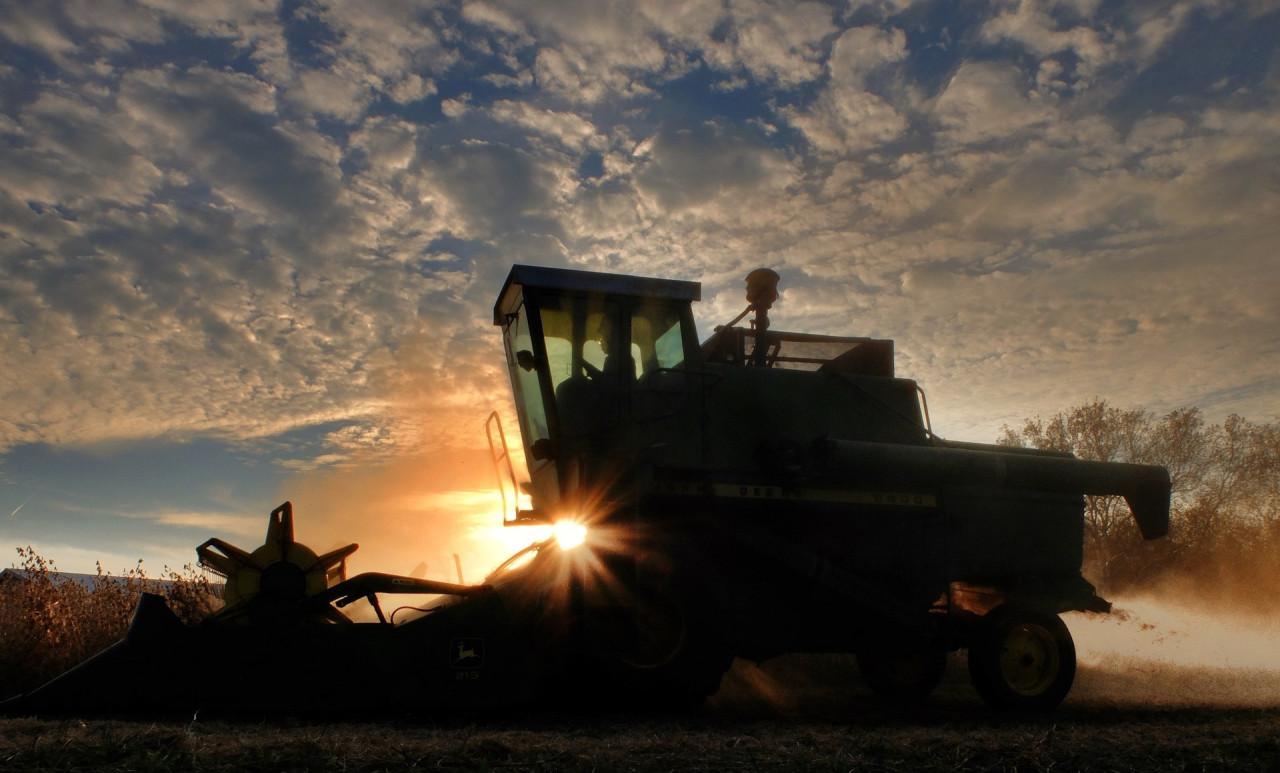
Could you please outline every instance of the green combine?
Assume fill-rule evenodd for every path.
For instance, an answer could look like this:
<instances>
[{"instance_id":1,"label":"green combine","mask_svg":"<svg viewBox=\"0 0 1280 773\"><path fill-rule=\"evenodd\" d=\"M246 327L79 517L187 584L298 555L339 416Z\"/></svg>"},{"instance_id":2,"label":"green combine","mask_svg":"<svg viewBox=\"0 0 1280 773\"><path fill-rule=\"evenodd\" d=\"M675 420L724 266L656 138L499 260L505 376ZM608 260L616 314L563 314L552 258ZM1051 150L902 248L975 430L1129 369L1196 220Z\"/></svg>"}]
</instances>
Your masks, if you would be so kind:
<instances>
[{"instance_id":1,"label":"green combine","mask_svg":"<svg viewBox=\"0 0 1280 773\"><path fill-rule=\"evenodd\" d=\"M321 556L294 541L289 503L273 511L265 545L250 553L213 538L198 549L202 564L227 577L227 606L197 626L180 624L159 596L144 596L126 639L47 685L2 704L8 713L91 711L405 712L570 701L577 706L688 708L715 692L733 657L761 661L788 653L853 653L871 690L893 701L921 701L940 683L949 652L966 649L972 686L995 709L1039 711L1055 708L1070 691L1075 671L1074 645L1058 614L1072 610L1106 612L1111 606L1081 574L1085 495L1124 496L1145 539L1162 538L1169 526L1170 477L1163 467L1082 461L1066 454L942 440L931 432L921 389L895 373L893 341L773 331L767 314L777 297L777 275L763 268L747 276L747 311L700 343L691 314L701 286L692 282L516 265L498 294L492 319L502 330L529 480L518 481L496 413L487 424L507 525L553 524L558 535L519 552L478 585L457 585L376 573L345 577L345 560L355 545ZM426 612L403 622L385 617L378 598L397 593L436 594ZM358 600L372 603L378 622L352 622L342 609Z\"/></svg>"}]
</instances>

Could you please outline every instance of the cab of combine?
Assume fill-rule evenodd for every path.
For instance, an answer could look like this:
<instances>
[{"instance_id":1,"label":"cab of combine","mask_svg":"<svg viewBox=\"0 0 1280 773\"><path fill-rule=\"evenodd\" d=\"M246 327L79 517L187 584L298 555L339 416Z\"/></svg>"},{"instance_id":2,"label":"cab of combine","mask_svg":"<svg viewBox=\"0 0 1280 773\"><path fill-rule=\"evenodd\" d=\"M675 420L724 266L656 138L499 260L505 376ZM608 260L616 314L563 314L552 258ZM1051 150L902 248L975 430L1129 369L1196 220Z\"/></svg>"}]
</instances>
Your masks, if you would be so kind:
<instances>
[{"instance_id":1,"label":"cab of combine","mask_svg":"<svg viewBox=\"0 0 1280 773\"><path fill-rule=\"evenodd\" d=\"M921 393L914 381L894 377L893 341L861 337L842 337L767 330L760 336L761 308L749 327L725 325L699 344L691 304L702 296L699 283L518 265L513 268L494 307L494 323L501 326L530 480L531 510L508 507L507 523L549 522L577 509L583 490L636 482L635 475L658 476L650 485L661 485L666 477L716 472L745 481L786 483L816 440L829 437L922 446L930 442Z\"/></svg>"}]
</instances>

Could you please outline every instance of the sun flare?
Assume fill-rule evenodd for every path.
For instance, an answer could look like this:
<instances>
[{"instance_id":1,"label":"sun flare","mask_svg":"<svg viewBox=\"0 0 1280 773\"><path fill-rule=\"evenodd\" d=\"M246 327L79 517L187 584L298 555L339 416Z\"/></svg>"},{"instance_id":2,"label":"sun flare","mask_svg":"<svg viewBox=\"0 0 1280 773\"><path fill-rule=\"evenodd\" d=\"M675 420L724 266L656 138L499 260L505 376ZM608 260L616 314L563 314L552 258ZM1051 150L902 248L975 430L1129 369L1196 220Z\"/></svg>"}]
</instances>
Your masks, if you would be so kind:
<instances>
[{"instance_id":1,"label":"sun flare","mask_svg":"<svg viewBox=\"0 0 1280 773\"><path fill-rule=\"evenodd\" d=\"M586 541L587 529L585 525L572 521L564 520L556 523L553 528L554 535L561 549L566 551L581 546Z\"/></svg>"}]
</instances>

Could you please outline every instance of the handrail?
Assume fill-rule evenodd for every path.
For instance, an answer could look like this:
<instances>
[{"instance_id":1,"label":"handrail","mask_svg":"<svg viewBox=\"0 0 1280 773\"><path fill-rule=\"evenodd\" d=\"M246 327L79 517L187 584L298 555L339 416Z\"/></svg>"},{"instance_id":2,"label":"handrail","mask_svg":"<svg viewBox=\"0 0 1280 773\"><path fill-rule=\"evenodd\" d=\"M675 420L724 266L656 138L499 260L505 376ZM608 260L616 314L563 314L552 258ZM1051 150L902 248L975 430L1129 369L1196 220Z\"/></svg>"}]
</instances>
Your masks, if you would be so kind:
<instances>
[{"instance_id":1,"label":"handrail","mask_svg":"<svg viewBox=\"0 0 1280 773\"><path fill-rule=\"evenodd\" d=\"M925 392L921 386L917 383L916 388L921 404L925 426L925 430L928 437L932 438L936 438L932 431L931 425Z\"/></svg>"},{"instance_id":2,"label":"handrail","mask_svg":"<svg viewBox=\"0 0 1280 773\"><path fill-rule=\"evenodd\" d=\"M492 411L486 422L486 433L502 503L502 517L504 525L518 521L519 507L519 488L500 417L497 411ZM508 480L512 494L512 507L508 509L507 490ZM507 476L504 481L501 466L505 460ZM499 444L495 444L493 430L496 426Z\"/></svg>"}]
</instances>

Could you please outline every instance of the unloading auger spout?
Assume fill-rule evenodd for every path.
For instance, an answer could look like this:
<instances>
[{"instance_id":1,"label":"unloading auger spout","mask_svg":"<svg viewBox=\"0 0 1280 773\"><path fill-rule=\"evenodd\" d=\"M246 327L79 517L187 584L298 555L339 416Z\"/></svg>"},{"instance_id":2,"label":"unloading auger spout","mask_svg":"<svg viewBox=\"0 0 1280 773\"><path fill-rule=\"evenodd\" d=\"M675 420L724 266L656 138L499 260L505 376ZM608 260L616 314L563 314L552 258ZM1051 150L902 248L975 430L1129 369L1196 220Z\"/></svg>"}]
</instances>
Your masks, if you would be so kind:
<instances>
[{"instance_id":1,"label":"unloading auger spout","mask_svg":"<svg viewBox=\"0 0 1280 773\"><path fill-rule=\"evenodd\" d=\"M1150 465L1082 460L1068 453L1048 452L994 445L935 440L935 445L922 447L824 438L817 446L828 468L841 470L852 479L876 481L883 485L911 488L966 485L988 487L999 490L1023 490L1066 494L1115 495L1124 497L1144 539L1151 540L1168 535L1171 482L1167 469Z\"/></svg>"}]
</instances>

